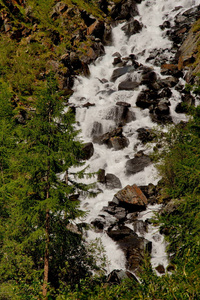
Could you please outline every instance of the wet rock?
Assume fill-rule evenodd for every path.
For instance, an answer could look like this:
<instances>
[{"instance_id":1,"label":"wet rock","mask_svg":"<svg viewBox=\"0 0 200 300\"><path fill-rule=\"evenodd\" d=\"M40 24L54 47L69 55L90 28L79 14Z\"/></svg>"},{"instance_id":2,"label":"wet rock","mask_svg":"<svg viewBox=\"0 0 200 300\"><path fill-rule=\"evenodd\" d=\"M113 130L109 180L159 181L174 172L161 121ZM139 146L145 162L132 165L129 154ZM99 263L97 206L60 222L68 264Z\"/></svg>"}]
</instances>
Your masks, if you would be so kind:
<instances>
[{"instance_id":1,"label":"wet rock","mask_svg":"<svg viewBox=\"0 0 200 300\"><path fill-rule=\"evenodd\" d=\"M64 13L66 10L67 12L68 7L66 3L62 2L58 2L54 7L52 12L51 14L51 18L55 19L60 15Z\"/></svg>"},{"instance_id":2,"label":"wet rock","mask_svg":"<svg viewBox=\"0 0 200 300\"><path fill-rule=\"evenodd\" d=\"M121 58L121 54L118 52L114 52L116 53L113 53L112 57L117 57Z\"/></svg>"},{"instance_id":3,"label":"wet rock","mask_svg":"<svg viewBox=\"0 0 200 300\"><path fill-rule=\"evenodd\" d=\"M167 88L163 88L158 94L158 98L170 98L172 96L172 92L170 88L166 87Z\"/></svg>"},{"instance_id":4,"label":"wet rock","mask_svg":"<svg viewBox=\"0 0 200 300\"><path fill-rule=\"evenodd\" d=\"M182 102L177 104L176 108L175 109L176 112L179 113L187 113L189 108L190 107L195 105L195 98L189 93L185 93L187 94L182 94L181 98Z\"/></svg>"},{"instance_id":5,"label":"wet rock","mask_svg":"<svg viewBox=\"0 0 200 300\"><path fill-rule=\"evenodd\" d=\"M113 7L111 11L111 17L115 20L128 20L133 17L138 15L139 14L137 6L137 2L133 0L123 0L118 3L116 3Z\"/></svg>"},{"instance_id":6,"label":"wet rock","mask_svg":"<svg viewBox=\"0 0 200 300\"><path fill-rule=\"evenodd\" d=\"M128 176L133 175L139 172L145 170L143 169L151 164L151 160L148 155L142 154L140 155L142 156L137 156L132 159L131 159L126 162L125 169L125 174Z\"/></svg>"},{"instance_id":7,"label":"wet rock","mask_svg":"<svg viewBox=\"0 0 200 300\"><path fill-rule=\"evenodd\" d=\"M187 10L181 14L180 13L176 15L175 20L175 26L174 26L167 31L167 35L168 34L170 39L174 42L174 47L176 47L183 43L186 38L187 38L188 34L189 31L192 26L199 17L200 16L199 5L195 7Z\"/></svg>"},{"instance_id":8,"label":"wet rock","mask_svg":"<svg viewBox=\"0 0 200 300\"><path fill-rule=\"evenodd\" d=\"M123 105L117 105L113 107L108 111L108 112L106 116L106 120L112 120L115 122L116 126L121 126L125 125L125 124L135 120L136 119L135 116L134 112L130 111L128 106Z\"/></svg>"},{"instance_id":9,"label":"wet rock","mask_svg":"<svg viewBox=\"0 0 200 300\"><path fill-rule=\"evenodd\" d=\"M150 62L156 66L159 66L160 68L161 65L166 63L167 60L168 62L168 57L169 53L168 49L163 49L161 48L159 49L156 48L151 51L149 56L146 60L146 62Z\"/></svg>"},{"instance_id":10,"label":"wet rock","mask_svg":"<svg viewBox=\"0 0 200 300\"><path fill-rule=\"evenodd\" d=\"M128 103L124 101L118 101L116 104L116 105L126 107L131 107L131 104Z\"/></svg>"},{"instance_id":11,"label":"wet rock","mask_svg":"<svg viewBox=\"0 0 200 300\"><path fill-rule=\"evenodd\" d=\"M106 188L111 189L120 188L122 187L121 182L118 177L113 174L108 173L107 175L106 173L105 180Z\"/></svg>"},{"instance_id":12,"label":"wet rock","mask_svg":"<svg viewBox=\"0 0 200 300\"><path fill-rule=\"evenodd\" d=\"M179 70L178 65L170 64L163 64L161 67L161 74L164 75L171 75L177 78L183 77L183 72Z\"/></svg>"},{"instance_id":13,"label":"wet rock","mask_svg":"<svg viewBox=\"0 0 200 300\"><path fill-rule=\"evenodd\" d=\"M172 199L161 211L161 215L164 215L168 214L166 215L172 214L176 214L178 206L180 205L180 201L176 199Z\"/></svg>"},{"instance_id":14,"label":"wet rock","mask_svg":"<svg viewBox=\"0 0 200 300\"><path fill-rule=\"evenodd\" d=\"M128 79L123 81L118 85L118 90L133 90L137 89L140 84L140 83L130 80L132 79Z\"/></svg>"},{"instance_id":15,"label":"wet rock","mask_svg":"<svg viewBox=\"0 0 200 300\"><path fill-rule=\"evenodd\" d=\"M162 123L170 123L172 122L172 118L170 114L170 111L169 106L171 105L168 99L163 99L159 101L157 105L151 108L150 109L150 115L153 122Z\"/></svg>"},{"instance_id":16,"label":"wet rock","mask_svg":"<svg viewBox=\"0 0 200 300\"><path fill-rule=\"evenodd\" d=\"M88 108L92 106L95 106L95 103L92 103L88 102L82 105L83 109L84 107Z\"/></svg>"},{"instance_id":17,"label":"wet rock","mask_svg":"<svg viewBox=\"0 0 200 300\"><path fill-rule=\"evenodd\" d=\"M156 269L159 274L164 274L165 273L165 269L164 266L159 264L155 269Z\"/></svg>"},{"instance_id":18,"label":"wet rock","mask_svg":"<svg viewBox=\"0 0 200 300\"><path fill-rule=\"evenodd\" d=\"M171 26L171 25L170 21L166 20L166 22L165 20L161 26L160 24L160 28L163 30L167 28L170 28Z\"/></svg>"},{"instance_id":19,"label":"wet rock","mask_svg":"<svg viewBox=\"0 0 200 300\"><path fill-rule=\"evenodd\" d=\"M94 147L92 143L90 142L89 142L85 144L84 145L82 149L82 159L87 160L91 158L93 156L94 152Z\"/></svg>"},{"instance_id":20,"label":"wet rock","mask_svg":"<svg viewBox=\"0 0 200 300\"><path fill-rule=\"evenodd\" d=\"M88 35L92 35L96 38L99 38L101 40L103 39L105 27L104 22L99 20L96 20L93 24L88 27L87 32Z\"/></svg>"},{"instance_id":21,"label":"wet rock","mask_svg":"<svg viewBox=\"0 0 200 300\"><path fill-rule=\"evenodd\" d=\"M126 220L127 212L125 208L117 205L113 202L109 202L109 205L104 207L103 207L102 211L107 213L112 216L112 218L116 221L114 222L110 222L110 215L107 219L107 223L110 231L110 229L111 229L118 224L119 224L125 221Z\"/></svg>"},{"instance_id":22,"label":"wet rock","mask_svg":"<svg viewBox=\"0 0 200 300\"><path fill-rule=\"evenodd\" d=\"M117 243L124 252L127 260L126 266L127 268L128 269L132 271L137 272L141 271L140 267L142 263L145 251L151 252L152 244L144 238L140 237L128 227L122 225L116 229L112 229L107 231L107 233L113 240L117 242Z\"/></svg>"},{"instance_id":23,"label":"wet rock","mask_svg":"<svg viewBox=\"0 0 200 300\"><path fill-rule=\"evenodd\" d=\"M139 187L147 198L148 199L148 203L153 205L154 204L158 203L159 195L159 187L158 185L156 186L151 183L146 186L139 186Z\"/></svg>"},{"instance_id":24,"label":"wet rock","mask_svg":"<svg viewBox=\"0 0 200 300\"><path fill-rule=\"evenodd\" d=\"M155 113L158 115L162 114L167 115L170 113L169 106L171 105L169 101L170 100L165 99L163 99L159 101L155 109Z\"/></svg>"},{"instance_id":25,"label":"wet rock","mask_svg":"<svg viewBox=\"0 0 200 300\"><path fill-rule=\"evenodd\" d=\"M144 144L151 141L155 138L155 136L152 130L153 129L151 129L147 127L143 128L140 128L136 130L138 133L138 139L142 141L143 145Z\"/></svg>"},{"instance_id":26,"label":"wet rock","mask_svg":"<svg viewBox=\"0 0 200 300\"><path fill-rule=\"evenodd\" d=\"M138 33L142 30L143 26L142 23L141 23L137 20L131 20L131 21L125 24L122 28L122 29L128 37L129 37L134 34Z\"/></svg>"},{"instance_id":27,"label":"wet rock","mask_svg":"<svg viewBox=\"0 0 200 300\"><path fill-rule=\"evenodd\" d=\"M96 121L95 121L92 126L91 132L91 136L94 137L100 136L103 132L103 129L102 124Z\"/></svg>"},{"instance_id":28,"label":"wet rock","mask_svg":"<svg viewBox=\"0 0 200 300\"><path fill-rule=\"evenodd\" d=\"M138 96L136 101L136 105L141 108L143 109L148 108L152 105L153 105L157 104L158 100L157 102L157 96L158 98L157 92L149 90L144 90L146 91L141 91Z\"/></svg>"},{"instance_id":29,"label":"wet rock","mask_svg":"<svg viewBox=\"0 0 200 300\"><path fill-rule=\"evenodd\" d=\"M133 225L134 229L134 231L140 233L138 234L144 235L145 232L146 234L148 226L147 223L141 220L136 220Z\"/></svg>"},{"instance_id":30,"label":"wet rock","mask_svg":"<svg viewBox=\"0 0 200 300\"><path fill-rule=\"evenodd\" d=\"M123 65L122 59L119 57L115 57L113 63L112 63L115 67L117 64L118 67L122 67Z\"/></svg>"},{"instance_id":31,"label":"wet rock","mask_svg":"<svg viewBox=\"0 0 200 300\"><path fill-rule=\"evenodd\" d=\"M125 209L126 208L120 207L116 207L115 209L115 213L114 215L117 220L118 218L118 221L125 221L125 220L127 213Z\"/></svg>"},{"instance_id":32,"label":"wet rock","mask_svg":"<svg viewBox=\"0 0 200 300\"><path fill-rule=\"evenodd\" d=\"M124 136L120 137L121 136L114 136L116 137L111 137L110 140L111 144L114 149L114 150L118 151L116 150L121 150L127 147L128 147L129 143L129 142L128 138Z\"/></svg>"},{"instance_id":33,"label":"wet rock","mask_svg":"<svg viewBox=\"0 0 200 300\"><path fill-rule=\"evenodd\" d=\"M104 184L106 181L105 174L105 170L103 169L99 169L97 177L97 181Z\"/></svg>"},{"instance_id":34,"label":"wet rock","mask_svg":"<svg viewBox=\"0 0 200 300\"><path fill-rule=\"evenodd\" d=\"M133 186L128 185L124 188L116 193L114 196L112 201L118 205L119 205L126 208L131 212L131 211L135 211L145 209L147 204L147 199L138 186L134 184Z\"/></svg>"},{"instance_id":35,"label":"wet rock","mask_svg":"<svg viewBox=\"0 0 200 300\"><path fill-rule=\"evenodd\" d=\"M98 232L102 232L106 224L105 220L102 218L97 218L90 223L95 227L97 233Z\"/></svg>"},{"instance_id":36,"label":"wet rock","mask_svg":"<svg viewBox=\"0 0 200 300\"><path fill-rule=\"evenodd\" d=\"M107 278L107 282L110 284L120 284L124 279L131 278L133 281L138 282L137 278L131 273L129 271L119 270L113 270L108 276Z\"/></svg>"},{"instance_id":37,"label":"wet rock","mask_svg":"<svg viewBox=\"0 0 200 300\"><path fill-rule=\"evenodd\" d=\"M121 67L114 70L110 80L113 82L115 82L118 78L127 73L133 72L135 69L135 67L133 66L123 66L125 67Z\"/></svg>"},{"instance_id":38,"label":"wet rock","mask_svg":"<svg viewBox=\"0 0 200 300\"><path fill-rule=\"evenodd\" d=\"M155 72L151 70L150 71L144 72L143 72L141 80L141 84L146 84L147 86L151 85L151 84L156 82L157 78L157 76Z\"/></svg>"},{"instance_id":39,"label":"wet rock","mask_svg":"<svg viewBox=\"0 0 200 300\"><path fill-rule=\"evenodd\" d=\"M168 266L167 267L167 271L170 272L175 271L175 266L174 265L170 265Z\"/></svg>"},{"instance_id":40,"label":"wet rock","mask_svg":"<svg viewBox=\"0 0 200 300\"><path fill-rule=\"evenodd\" d=\"M120 127L118 128L117 128L100 136L94 136L93 138L93 142L100 144L104 144L111 148L113 147L115 150L119 150L124 148L128 146L129 142L128 138L125 137L122 133L122 128Z\"/></svg>"}]
</instances>

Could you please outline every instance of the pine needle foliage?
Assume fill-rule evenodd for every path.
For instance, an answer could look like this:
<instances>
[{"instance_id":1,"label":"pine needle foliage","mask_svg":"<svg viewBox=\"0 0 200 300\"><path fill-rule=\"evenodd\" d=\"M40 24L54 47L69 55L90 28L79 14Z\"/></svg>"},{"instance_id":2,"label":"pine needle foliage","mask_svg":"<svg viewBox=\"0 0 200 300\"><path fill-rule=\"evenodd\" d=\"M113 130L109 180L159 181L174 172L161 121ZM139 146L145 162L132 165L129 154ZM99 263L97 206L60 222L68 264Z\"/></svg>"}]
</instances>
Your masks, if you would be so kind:
<instances>
[{"instance_id":1,"label":"pine needle foliage","mask_svg":"<svg viewBox=\"0 0 200 300\"><path fill-rule=\"evenodd\" d=\"M38 95L36 103L36 109L29 120L23 125L17 126L14 135L17 141L13 150L9 169L12 175L9 181L1 184L6 193L9 215L4 228L1 251L0 275L3 280L9 282L22 280L25 287L35 281L39 282L37 293L41 294L41 285L43 280L43 297L47 297L51 287L56 289L62 284L72 285L88 274L92 265L92 257L87 254L81 235L81 227L74 232L68 229L68 225L76 218L85 215L79 208L79 200L71 200L70 196L82 187L86 190L86 186L82 184L73 184L74 174L70 180L69 168L84 164L80 161L82 145L76 138L77 134L73 126L74 116L70 110L65 114L62 98L57 91L57 84L52 73L47 76L46 86ZM25 292L22 287L22 294Z\"/></svg>"}]
</instances>

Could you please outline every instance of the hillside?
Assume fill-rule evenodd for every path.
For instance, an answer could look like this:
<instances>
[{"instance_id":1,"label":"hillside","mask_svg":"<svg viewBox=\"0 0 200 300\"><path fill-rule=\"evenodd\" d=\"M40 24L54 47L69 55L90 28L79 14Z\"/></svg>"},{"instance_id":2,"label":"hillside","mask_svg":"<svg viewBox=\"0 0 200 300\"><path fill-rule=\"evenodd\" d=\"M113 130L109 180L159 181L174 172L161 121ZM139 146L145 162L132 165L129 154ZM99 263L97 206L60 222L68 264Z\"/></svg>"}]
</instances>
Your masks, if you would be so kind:
<instances>
[{"instance_id":1,"label":"hillside","mask_svg":"<svg viewBox=\"0 0 200 300\"><path fill-rule=\"evenodd\" d=\"M90 149L84 152L83 144L77 138L79 132L74 125L76 108L82 108L90 112L97 107L97 99L84 103L89 100L83 96L81 105L68 101L74 93L73 86L79 74L90 79L90 70L88 66L105 54L105 46L112 44L112 27L126 21L124 32L127 38L142 30L143 24L133 19L138 13L137 5L143 0L108 1L104 0L0 0L0 197L0 300L13 299L64 299L68 300L87 299L101 300L106 299L136 300L141 299L163 300L182 299L199 299L200 295L200 238L200 201L199 193L200 185L200 112L199 108L200 34L200 19L199 8L188 10L182 15L178 15L173 26L166 22L159 26L172 43L172 54L169 62L165 57L165 48L151 53L146 61L147 65L139 63L137 55L122 56L119 52L112 56L112 67L116 68L108 80L100 76L95 79L101 83L100 93L93 89L99 99L107 102L109 96L122 90L129 92L143 86L134 105L128 103L126 98L117 98L113 107L103 119L109 122L114 120L116 128L103 134L99 124L95 123L92 142L112 150L112 154L127 148L130 140L122 134L125 126L136 119L131 106L149 113L149 120L157 125L167 126L168 132L158 132L145 127L137 131L141 141L131 148L131 155L119 155L117 161L126 158L126 175L135 174L134 166L128 166L133 162L139 165L138 172L151 165L153 159L162 178L157 185L140 186L145 202L137 206L138 212L122 199L118 202L110 201L93 224L97 233L105 230L107 222L109 226L108 232L113 240L120 241L125 254L139 279L129 274L124 281L120 277L104 276L105 260L104 251L98 243L88 246L83 237L83 232L89 227L90 223L75 224L74 219L86 215L80 208L79 196L89 193L90 197L102 192L101 188L95 191L94 184L86 185L79 181L86 176L90 178L95 174L87 173L83 160L93 155L94 150ZM150 263L150 257L143 239L137 250L127 248L127 242L136 235L123 224L136 221L137 213L146 208L147 204L163 205L162 211L154 218L145 220L145 225L160 226L159 233L165 235L168 245L169 264L163 271L161 265L161 276L157 276ZM171 90L180 92L180 97L176 104L176 114L189 113L189 121L174 125L170 113ZM114 175L99 169L98 180L102 189L123 188L120 180ZM154 152L150 157L139 150L141 145L145 149L147 141L154 143ZM112 90L119 77L127 72L129 76L117 86L116 91ZM138 72L140 82L134 82L129 75L133 70ZM67 172L75 166L82 167L80 172ZM151 68L147 66L149 61L154 63ZM121 239L120 234L125 235L125 242ZM93 276L95 271L100 276ZM102 261L99 267L98 258ZM158 74L158 66L162 72ZM135 157L131 158L135 150Z\"/></svg>"}]
</instances>

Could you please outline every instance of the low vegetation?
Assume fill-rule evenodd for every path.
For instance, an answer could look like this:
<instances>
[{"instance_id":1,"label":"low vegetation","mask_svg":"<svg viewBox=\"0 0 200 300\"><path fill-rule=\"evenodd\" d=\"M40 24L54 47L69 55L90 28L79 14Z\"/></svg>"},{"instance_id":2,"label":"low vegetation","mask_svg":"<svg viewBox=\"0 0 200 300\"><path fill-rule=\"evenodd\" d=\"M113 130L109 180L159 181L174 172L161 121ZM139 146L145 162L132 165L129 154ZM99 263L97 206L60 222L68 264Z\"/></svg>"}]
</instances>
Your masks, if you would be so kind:
<instances>
[{"instance_id":1,"label":"low vegetation","mask_svg":"<svg viewBox=\"0 0 200 300\"><path fill-rule=\"evenodd\" d=\"M154 222L159 222L168 242L168 249L170 263L167 274L159 277L152 271L148 256L144 262L143 271L139 283L129 279L118 285L109 285L104 276L94 277L91 272L100 270L95 261L97 246L91 247L85 243L82 235L83 227L69 227L75 218L83 214L80 210L78 201L70 201L70 195L80 189L86 191L91 188L77 183L67 172L70 167L80 164L81 144L76 141L76 133L73 128L74 115L69 110L67 114L62 114L69 92L60 93L58 73L67 74L68 70L64 65L60 65L60 69L56 74L52 72L52 65L69 50L76 51L82 43L81 39L74 42L74 36L87 29L79 11L84 10L101 20L103 14L96 1L78 0L62 0L67 6L67 16L56 14L52 16L57 0L27 0L25 6L23 1L0 0L1 25L0 48L0 211L0 300L56 299L61 300L140 299L164 300L181 299L200 299L200 126L200 106L193 110L191 119L187 124L182 123L172 128L162 137L164 149L158 152L158 168L163 180L163 199L167 202L173 200L175 204L172 212L163 212ZM88 36L85 42L90 46L91 40ZM196 86L195 93L200 90ZM66 176L58 177L58 173ZM199 23L194 30L198 30Z\"/></svg>"}]
</instances>

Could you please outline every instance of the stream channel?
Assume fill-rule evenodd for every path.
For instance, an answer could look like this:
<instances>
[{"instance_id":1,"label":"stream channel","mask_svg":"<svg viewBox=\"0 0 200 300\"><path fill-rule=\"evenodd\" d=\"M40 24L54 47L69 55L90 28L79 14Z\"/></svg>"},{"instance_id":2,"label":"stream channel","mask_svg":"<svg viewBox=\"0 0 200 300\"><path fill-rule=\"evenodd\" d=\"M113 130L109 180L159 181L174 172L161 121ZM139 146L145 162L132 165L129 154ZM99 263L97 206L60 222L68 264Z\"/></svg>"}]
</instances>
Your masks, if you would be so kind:
<instances>
[{"instance_id":1,"label":"stream channel","mask_svg":"<svg viewBox=\"0 0 200 300\"><path fill-rule=\"evenodd\" d=\"M84 181L89 183L98 180L97 187L101 192L94 199L81 195L81 208L88 213L82 221L95 226L86 232L88 240L101 239L108 261L106 268L107 274L116 269L129 270L136 273L138 269L137 264L127 262L128 255L123 242L119 243L107 233L110 229L114 230L121 226L125 232L130 231L132 239L143 239L143 245L151 241L151 261L154 268L160 266L166 270L168 259L166 254L164 237L159 233L159 228L152 225L148 221L153 215L155 211L159 211L161 205L154 203L148 204L145 210L135 212L126 210L126 208L118 209L118 216L109 210L109 202L112 202L114 195L128 185L147 186L156 185L160 179L153 164L149 162L149 154L153 151L138 138L140 132L151 132L152 128L172 122L177 123L187 118L184 114L175 112L175 108L181 100L181 92L175 86L186 84L181 76L174 84L166 82L167 75L161 74L161 63L170 63L175 53L172 47L172 41L168 39L167 28L161 29L160 25L170 23L171 28L174 24L175 16L180 15L185 11L200 4L200 0L143 0L138 6L139 14L133 18L140 26L139 32L130 35L124 28L125 23L118 25L112 29L112 46L105 46L105 55L99 58L89 66L90 72L90 77L77 76L73 89L74 93L69 100L70 105L76 108L76 129L80 130L79 138L93 147L93 155L87 160L88 172L95 172L101 170L101 178L96 177ZM134 173L127 162L136 157L142 158L141 166ZM139 99L150 91L152 99L152 106L143 104ZM152 91L156 91L156 103L155 105ZM140 260L140 254L130 254ZM137 213L137 226L134 217ZM104 135L110 133L109 137Z\"/></svg>"}]
</instances>

